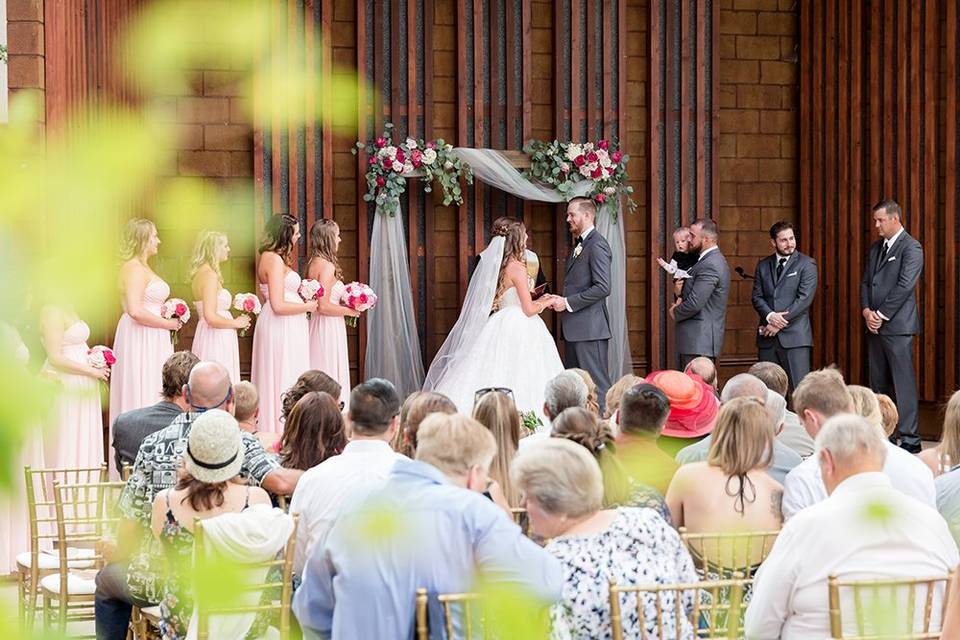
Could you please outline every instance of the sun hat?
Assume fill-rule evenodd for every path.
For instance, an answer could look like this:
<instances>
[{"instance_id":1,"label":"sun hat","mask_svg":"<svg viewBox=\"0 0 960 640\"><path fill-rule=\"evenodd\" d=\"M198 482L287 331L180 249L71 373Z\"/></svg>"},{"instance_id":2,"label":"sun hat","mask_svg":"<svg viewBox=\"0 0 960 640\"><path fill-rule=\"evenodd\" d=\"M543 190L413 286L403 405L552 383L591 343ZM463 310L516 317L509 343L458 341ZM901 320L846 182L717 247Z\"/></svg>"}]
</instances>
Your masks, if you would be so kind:
<instances>
[{"instance_id":1,"label":"sun hat","mask_svg":"<svg viewBox=\"0 0 960 640\"><path fill-rule=\"evenodd\" d=\"M673 370L664 370L651 373L644 379L648 383L657 386L667 397L670 404L670 412L662 433L667 436L683 438L695 438L711 432L715 425L720 404L714 395L713 388L697 375Z\"/></svg>"},{"instance_id":2,"label":"sun hat","mask_svg":"<svg viewBox=\"0 0 960 640\"><path fill-rule=\"evenodd\" d=\"M244 451L241 432L237 421L233 416L223 410L215 409L204 412L194 420L188 437L186 454L184 456L184 465L187 472L196 480L207 483L218 483L225 482L238 475L244 460Z\"/></svg>"}]
</instances>

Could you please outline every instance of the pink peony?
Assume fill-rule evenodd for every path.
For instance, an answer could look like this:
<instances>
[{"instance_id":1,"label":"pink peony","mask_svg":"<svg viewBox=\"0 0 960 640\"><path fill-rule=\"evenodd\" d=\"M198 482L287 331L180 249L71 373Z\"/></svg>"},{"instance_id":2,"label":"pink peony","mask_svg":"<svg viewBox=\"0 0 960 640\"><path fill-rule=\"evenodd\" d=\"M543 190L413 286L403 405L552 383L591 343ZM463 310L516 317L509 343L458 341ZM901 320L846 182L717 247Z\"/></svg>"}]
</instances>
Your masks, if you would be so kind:
<instances>
[{"instance_id":1,"label":"pink peony","mask_svg":"<svg viewBox=\"0 0 960 640\"><path fill-rule=\"evenodd\" d=\"M575 158L573 162L576 167L580 167L584 165L586 161L586 160L585 156L581 154Z\"/></svg>"},{"instance_id":2,"label":"pink peony","mask_svg":"<svg viewBox=\"0 0 960 640\"><path fill-rule=\"evenodd\" d=\"M619 163L621 160L623 155L621 151L617 150L610 154L610 158L613 163Z\"/></svg>"},{"instance_id":3,"label":"pink peony","mask_svg":"<svg viewBox=\"0 0 960 640\"><path fill-rule=\"evenodd\" d=\"M411 161L414 167L418 167L422 164L423 153L419 150L415 150L411 152Z\"/></svg>"},{"instance_id":4,"label":"pink peony","mask_svg":"<svg viewBox=\"0 0 960 640\"><path fill-rule=\"evenodd\" d=\"M376 183L379 187L383 187L386 183L385 179L381 176L376 177Z\"/></svg>"},{"instance_id":5,"label":"pink peony","mask_svg":"<svg viewBox=\"0 0 960 640\"><path fill-rule=\"evenodd\" d=\"M255 303L253 299L245 298L243 301L243 310L246 312L253 312L255 307Z\"/></svg>"},{"instance_id":6,"label":"pink peony","mask_svg":"<svg viewBox=\"0 0 960 640\"><path fill-rule=\"evenodd\" d=\"M188 312L188 308L185 303L177 303L174 308L174 314L178 317L183 317Z\"/></svg>"},{"instance_id":7,"label":"pink peony","mask_svg":"<svg viewBox=\"0 0 960 640\"><path fill-rule=\"evenodd\" d=\"M387 139L381 136L376 138L375 142L375 146L378 148L383 148L387 143Z\"/></svg>"},{"instance_id":8,"label":"pink peony","mask_svg":"<svg viewBox=\"0 0 960 640\"><path fill-rule=\"evenodd\" d=\"M606 139L602 139L598 141L596 146L600 149L604 149L604 150L608 149L608 142Z\"/></svg>"}]
</instances>

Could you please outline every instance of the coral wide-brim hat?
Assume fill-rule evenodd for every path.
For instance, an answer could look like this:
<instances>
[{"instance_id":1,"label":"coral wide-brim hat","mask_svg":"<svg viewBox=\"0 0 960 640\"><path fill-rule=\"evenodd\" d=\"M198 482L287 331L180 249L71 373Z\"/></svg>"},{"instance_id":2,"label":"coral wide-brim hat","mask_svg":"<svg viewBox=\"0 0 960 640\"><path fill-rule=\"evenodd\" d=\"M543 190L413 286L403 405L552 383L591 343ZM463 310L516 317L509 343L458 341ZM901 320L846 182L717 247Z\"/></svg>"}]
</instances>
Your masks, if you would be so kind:
<instances>
[{"instance_id":1,"label":"coral wide-brim hat","mask_svg":"<svg viewBox=\"0 0 960 640\"><path fill-rule=\"evenodd\" d=\"M651 372L644 381L658 387L668 398L671 409L662 433L667 436L683 438L694 438L710 433L714 428L720 404L713 392L713 388L696 375L673 370Z\"/></svg>"}]
</instances>

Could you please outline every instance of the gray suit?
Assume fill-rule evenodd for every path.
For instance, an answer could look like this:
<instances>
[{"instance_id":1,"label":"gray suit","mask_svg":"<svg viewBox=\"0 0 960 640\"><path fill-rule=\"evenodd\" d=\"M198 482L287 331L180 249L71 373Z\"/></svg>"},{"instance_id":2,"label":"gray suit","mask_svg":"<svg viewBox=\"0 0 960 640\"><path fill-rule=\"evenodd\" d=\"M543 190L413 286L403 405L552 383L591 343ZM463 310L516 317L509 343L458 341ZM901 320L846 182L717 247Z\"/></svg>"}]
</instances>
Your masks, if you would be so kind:
<instances>
[{"instance_id":1,"label":"gray suit","mask_svg":"<svg viewBox=\"0 0 960 640\"><path fill-rule=\"evenodd\" d=\"M124 464L133 465L142 442L149 435L169 426L177 416L183 412L177 404L164 400L154 405L121 413L115 418L112 429L113 439L117 469L121 470Z\"/></svg>"},{"instance_id":2,"label":"gray suit","mask_svg":"<svg viewBox=\"0 0 960 640\"><path fill-rule=\"evenodd\" d=\"M726 260L718 248L701 255L700 260L688 270L690 277L684 280L681 296L683 302L673 311L676 322L676 345L681 370L693 357L706 356L716 360L719 356L723 346L726 312L730 283L730 270Z\"/></svg>"},{"instance_id":3,"label":"gray suit","mask_svg":"<svg viewBox=\"0 0 960 640\"><path fill-rule=\"evenodd\" d=\"M567 259L563 293L571 310L560 314L561 336L566 341L564 364L567 368L582 368L589 372L598 388L599 401L602 409L605 396L610 384L608 369L608 345L611 335L606 301L611 289L611 276L612 252L607 241L594 227L578 247L574 247Z\"/></svg>"},{"instance_id":4,"label":"gray suit","mask_svg":"<svg viewBox=\"0 0 960 640\"><path fill-rule=\"evenodd\" d=\"M779 280L775 274L780 256L776 253L760 261L756 267L751 301L759 316L761 328L767 324L766 319L771 312L787 312L788 326L772 337L765 337L757 333L758 360L777 363L787 371L792 390L810 370L813 340L808 311L816 292L818 277L815 261L805 254L794 252L785 262Z\"/></svg>"},{"instance_id":5,"label":"gray suit","mask_svg":"<svg viewBox=\"0 0 960 640\"><path fill-rule=\"evenodd\" d=\"M904 230L890 248L882 263L879 262L884 240L879 240L871 246L860 289L861 307L875 310L888 319L883 322L877 334L867 332L869 380L873 391L890 395L896 403L900 417L897 432L905 445L920 446L920 440L917 430L917 385L913 362L913 336L919 333L920 325L915 290L923 268L923 250L921 245Z\"/></svg>"}]
</instances>

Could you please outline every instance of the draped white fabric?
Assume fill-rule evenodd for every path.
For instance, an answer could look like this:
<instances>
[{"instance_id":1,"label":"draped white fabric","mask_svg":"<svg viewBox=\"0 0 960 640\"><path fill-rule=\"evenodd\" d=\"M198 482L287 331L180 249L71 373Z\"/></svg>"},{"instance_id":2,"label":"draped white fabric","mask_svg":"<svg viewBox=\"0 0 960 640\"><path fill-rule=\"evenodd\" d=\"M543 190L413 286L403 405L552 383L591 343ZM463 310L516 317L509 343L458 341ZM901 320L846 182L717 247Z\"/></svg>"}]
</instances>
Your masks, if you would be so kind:
<instances>
[{"instance_id":1,"label":"draped white fabric","mask_svg":"<svg viewBox=\"0 0 960 640\"><path fill-rule=\"evenodd\" d=\"M402 397L422 387L424 378L408 265L406 244L401 212L398 206L396 211L377 210L371 243L370 285L379 297L378 306L369 312L365 377L382 377L394 382ZM596 222L597 229L610 243L613 258L611 269L612 287L607 302L611 325L612 338L609 343L609 373L612 381L632 371L626 320L626 259L622 201L615 197L614 202L602 206ZM561 203L569 198L586 194L590 188L589 182L585 180L577 184L569 195L564 195L554 188L530 181L519 172L502 153L495 150L457 147L452 152L470 166L476 179L525 200Z\"/></svg>"}]
</instances>

